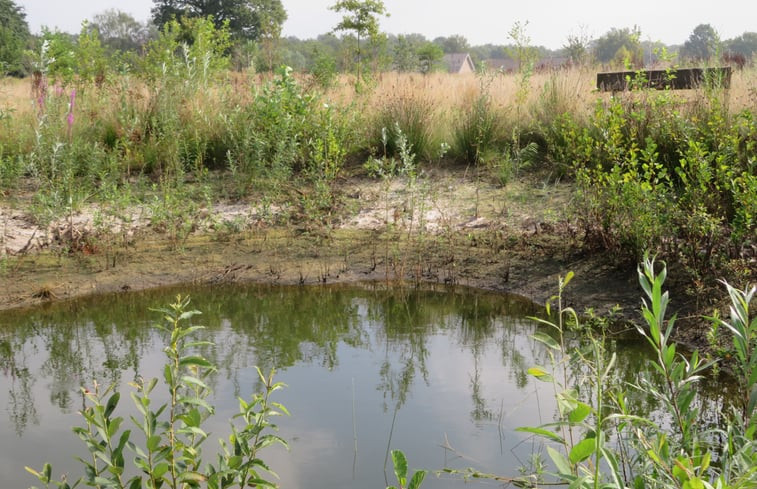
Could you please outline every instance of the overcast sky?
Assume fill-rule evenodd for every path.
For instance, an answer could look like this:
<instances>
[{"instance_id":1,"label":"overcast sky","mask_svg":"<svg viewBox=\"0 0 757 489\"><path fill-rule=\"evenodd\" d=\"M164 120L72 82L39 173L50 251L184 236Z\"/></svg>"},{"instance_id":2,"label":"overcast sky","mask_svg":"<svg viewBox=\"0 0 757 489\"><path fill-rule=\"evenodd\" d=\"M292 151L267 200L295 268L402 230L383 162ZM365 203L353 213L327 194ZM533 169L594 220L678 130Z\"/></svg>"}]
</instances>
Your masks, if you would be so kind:
<instances>
[{"instance_id":1,"label":"overcast sky","mask_svg":"<svg viewBox=\"0 0 757 489\"><path fill-rule=\"evenodd\" d=\"M725 40L749 31L757 31L757 0L461 0L384 0L391 17L381 20L382 30L395 34L420 33L430 39L461 33L474 45L489 43L506 44L508 31L515 21L529 21L528 31L533 43L553 49L563 46L568 35L579 33L582 25L590 37L597 38L612 27L641 27L642 40L662 41L667 44L683 44L697 24L710 23ZM81 21L110 8L126 11L139 20L149 19L153 0L15 0L24 7L32 32L38 32L44 26L70 32L78 32ZM311 38L331 30L340 17L327 9L335 0L281 0L289 15L284 27L284 35L293 35L302 39Z\"/></svg>"}]
</instances>

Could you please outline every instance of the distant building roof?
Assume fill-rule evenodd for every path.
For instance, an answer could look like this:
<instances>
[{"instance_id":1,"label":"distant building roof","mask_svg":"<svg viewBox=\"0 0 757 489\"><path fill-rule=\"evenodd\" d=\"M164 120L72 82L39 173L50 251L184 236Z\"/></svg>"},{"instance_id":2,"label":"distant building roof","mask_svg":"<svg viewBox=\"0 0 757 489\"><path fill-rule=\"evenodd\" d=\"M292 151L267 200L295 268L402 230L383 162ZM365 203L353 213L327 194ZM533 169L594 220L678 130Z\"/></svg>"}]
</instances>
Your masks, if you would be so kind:
<instances>
[{"instance_id":1,"label":"distant building roof","mask_svg":"<svg viewBox=\"0 0 757 489\"><path fill-rule=\"evenodd\" d=\"M450 73L460 73L473 72L475 71L475 67L469 54L467 53L451 53L449 54L445 54L443 60L447 67Z\"/></svg>"},{"instance_id":2,"label":"distant building roof","mask_svg":"<svg viewBox=\"0 0 757 489\"><path fill-rule=\"evenodd\" d=\"M519 63L515 60L511 59L497 58L488 59L483 62L488 70L500 70L506 72L517 71L519 67Z\"/></svg>"},{"instance_id":3,"label":"distant building roof","mask_svg":"<svg viewBox=\"0 0 757 489\"><path fill-rule=\"evenodd\" d=\"M498 70L504 72L514 72L519 70L519 62L512 59L495 58L482 61L488 70ZM570 59L566 57L551 57L541 59L535 62L533 66L534 70L544 70L561 68L570 64Z\"/></svg>"}]
</instances>

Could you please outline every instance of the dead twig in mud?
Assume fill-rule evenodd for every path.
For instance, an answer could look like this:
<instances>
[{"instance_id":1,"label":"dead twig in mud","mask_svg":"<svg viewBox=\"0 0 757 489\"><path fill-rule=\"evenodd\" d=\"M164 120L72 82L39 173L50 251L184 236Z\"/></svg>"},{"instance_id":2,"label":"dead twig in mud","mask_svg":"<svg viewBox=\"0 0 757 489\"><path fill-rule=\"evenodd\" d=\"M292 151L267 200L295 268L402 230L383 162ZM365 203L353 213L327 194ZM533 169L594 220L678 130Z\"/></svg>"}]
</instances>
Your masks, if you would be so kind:
<instances>
[{"instance_id":1,"label":"dead twig in mud","mask_svg":"<svg viewBox=\"0 0 757 489\"><path fill-rule=\"evenodd\" d=\"M17 255L24 255L26 254L34 248L34 246L32 242L36 236L37 230L34 230L31 237L30 237L25 246L21 248L18 252L14 253ZM37 245L39 248L39 243Z\"/></svg>"},{"instance_id":2,"label":"dead twig in mud","mask_svg":"<svg viewBox=\"0 0 757 489\"><path fill-rule=\"evenodd\" d=\"M237 277L237 273L249 270L253 268L253 265L244 265L239 264L235 265L229 265L224 268L225 269L208 280L208 283L213 284L228 283L236 281Z\"/></svg>"}]
</instances>

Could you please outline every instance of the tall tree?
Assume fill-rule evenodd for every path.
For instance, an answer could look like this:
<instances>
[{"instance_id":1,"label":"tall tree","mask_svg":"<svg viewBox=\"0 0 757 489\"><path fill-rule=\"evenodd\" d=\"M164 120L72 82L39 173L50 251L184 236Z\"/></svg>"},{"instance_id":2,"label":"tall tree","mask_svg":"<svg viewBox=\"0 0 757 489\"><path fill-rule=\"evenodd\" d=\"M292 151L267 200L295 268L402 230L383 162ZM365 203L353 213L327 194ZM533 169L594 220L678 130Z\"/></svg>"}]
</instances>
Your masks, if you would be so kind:
<instances>
[{"instance_id":1,"label":"tall tree","mask_svg":"<svg viewBox=\"0 0 757 489\"><path fill-rule=\"evenodd\" d=\"M155 5L152 10L153 21L157 26L161 27L173 18L180 20L185 17L212 17L217 29L221 28L228 22L229 30L234 38L241 39L258 40L263 32L271 33L271 22L278 22L280 31L280 26L287 17L280 0L154 0Z\"/></svg>"},{"instance_id":2,"label":"tall tree","mask_svg":"<svg viewBox=\"0 0 757 489\"><path fill-rule=\"evenodd\" d=\"M357 85L359 85L361 78L361 66L362 62L361 55L361 40L366 38L371 39L375 38L379 33L379 26L378 17L382 15L389 16L382 0L339 0L329 9L336 12L345 14L340 22L334 29L334 31L345 31L354 32L357 42Z\"/></svg>"},{"instance_id":3,"label":"tall tree","mask_svg":"<svg viewBox=\"0 0 757 489\"><path fill-rule=\"evenodd\" d=\"M707 61L717 54L720 43L720 39L716 30L709 24L700 24L694 28L692 33L684 44L681 51L682 56L689 59L701 61Z\"/></svg>"},{"instance_id":4,"label":"tall tree","mask_svg":"<svg viewBox=\"0 0 757 489\"><path fill-rule=\"evenodd\" d=\"M22 76L24 72L22 60L24 51L30 39L30 35L25 13L22 7L16 5L14 1L10 0L0 0L0 75L4 75L9 74L17 76Z\"/></svg>"}]
</instances>

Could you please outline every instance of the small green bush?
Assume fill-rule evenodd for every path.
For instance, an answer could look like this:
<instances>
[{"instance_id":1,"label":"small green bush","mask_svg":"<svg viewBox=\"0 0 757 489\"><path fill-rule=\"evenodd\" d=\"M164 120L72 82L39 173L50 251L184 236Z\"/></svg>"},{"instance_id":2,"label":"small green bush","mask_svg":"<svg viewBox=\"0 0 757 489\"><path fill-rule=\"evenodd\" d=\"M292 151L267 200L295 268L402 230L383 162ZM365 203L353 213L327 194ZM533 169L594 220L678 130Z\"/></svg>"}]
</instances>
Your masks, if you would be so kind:
<instances>
[{"instance_id":1,"label":"small green bush","mask_svg":"<svg viewBox=\"0 0 757 489\"><path fill-rule=\"evenodd\" d=\"M51 464L45 464L40 471L26 467L47 488L70 489L82 484L93 487L141 489L204 487L215 489L235 487L277 487L265 477L275 475L260 457L260 451L273 444L287 445L285 441L272 432L277 428L271 421L272 417L289 414L284 406L270 400L271 394L285 386L273 381L273 372L266 377L258 368L258 374L264 388L263 392L253 394L250 400L239 399L239 412L231 422L231 433L227 440L220 440L221 449L214 460L204 459L204 444L210 436L201 427L214 413L214 408L206 402L211 392L206 380L216 369L209 361L196 353L196 347L210 345L193 337L203 327L186 325L199 312L187 309L190 300L179 297L169 308L158 310L163 316L164 325L160 327L168 336L163 381L169 401L157 407L152 405L155 388L159 385L158 378L142 379L130 384L134 389L130 395L139 415L130 419L140 435L132 436L132 429L125 429L124 418L116 415L120 397L115 385L102 389L96 384L92 390L82 389L87 402L80 412L84 419L84 426L72 429L90 451L91 459L80 459L84 474L76 480L53 480ZM135 468L140 473L127 479ZM127 462L130 452L134 462Z\"/></svg>"}]
</instances>

